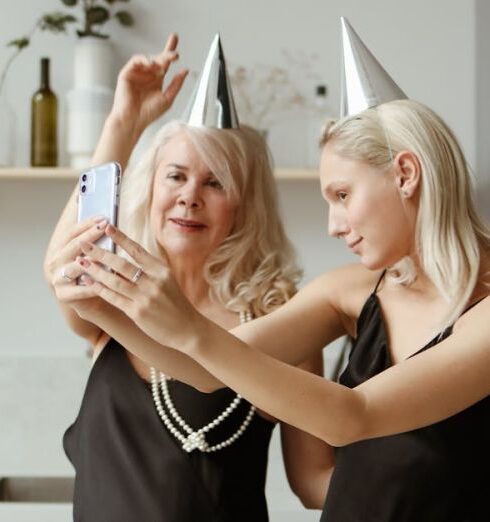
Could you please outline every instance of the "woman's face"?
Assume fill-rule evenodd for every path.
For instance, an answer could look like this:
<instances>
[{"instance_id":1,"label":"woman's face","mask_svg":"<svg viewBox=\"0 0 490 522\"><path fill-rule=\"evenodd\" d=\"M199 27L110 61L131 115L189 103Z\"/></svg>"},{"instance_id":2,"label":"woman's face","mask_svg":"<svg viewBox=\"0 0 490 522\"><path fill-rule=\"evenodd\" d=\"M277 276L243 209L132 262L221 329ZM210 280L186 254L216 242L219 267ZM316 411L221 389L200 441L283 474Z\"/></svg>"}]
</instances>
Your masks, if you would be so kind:
<instances>
[{"instance_id":1,"label":"woman's face","mask_svg":"<svg viewBox=\"0 0 490 522\"><path fill-rule=\"evenodd\" d=\"M322 194L329 206L329 234L344 239L349 248L360 257L361 262L368 268L373 270L387 267L395 263L405 256L412 254L415 222L415 217L402 200L393 168L381 171L365 163L345 158L335 153L330 142L322 150L320 170Z\"/></svg>"},{"instance_id":2,"label":"woman's face","mask_svg":"<svg viewBox=\"0 0 490 522\"><path fill-rule=\"evenodd\" d=\"M150 217L151 227L156 240L165 250L169 256L184 255L194 256L194 259L207 259L229 234L234 224L237 203L231 201L218 180L201 159L191 141L182 133L178 133L162 148L154 179Z\"/></svg>"}]
</instances>

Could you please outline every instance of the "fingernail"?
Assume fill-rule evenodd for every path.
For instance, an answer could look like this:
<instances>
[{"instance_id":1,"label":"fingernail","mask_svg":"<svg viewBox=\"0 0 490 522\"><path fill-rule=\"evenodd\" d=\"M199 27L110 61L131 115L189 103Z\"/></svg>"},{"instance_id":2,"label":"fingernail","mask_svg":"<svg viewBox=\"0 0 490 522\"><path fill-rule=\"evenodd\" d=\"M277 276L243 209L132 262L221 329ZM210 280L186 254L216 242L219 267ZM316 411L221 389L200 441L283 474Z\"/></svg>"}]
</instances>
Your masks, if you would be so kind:
<instances>
[{"instance_id":1,"label":"fingernail","mask_svg":"<svg viewBox=\"0 0 490 522\"><path fill-rule=\"evenodd\" d=\"M93 246L91 243L84 241L83 240L80 244L82 251L85 253L91 252L93 250Z\"/></svg>"},{"instance_id":2,"label":"fingernail","mask_svg":"<svg viewBox=\"0 0 490 522\"><path fill-rule=\"evenodd\" d=\"M90 262L86 259L85 258L81 258L78 262L82 267L86 268L90 266Z\"/></svg>"},{"instance_id":3,"label":"fingernail","mask_svg":"<svg viewBox=\"0 0 490 522\"><path fill-rule=\"evenodd\" d=\"M114 234L116 230L114 226L110 224L106 226L106 233L109 234Z\"/></svg>"}]
</instances>

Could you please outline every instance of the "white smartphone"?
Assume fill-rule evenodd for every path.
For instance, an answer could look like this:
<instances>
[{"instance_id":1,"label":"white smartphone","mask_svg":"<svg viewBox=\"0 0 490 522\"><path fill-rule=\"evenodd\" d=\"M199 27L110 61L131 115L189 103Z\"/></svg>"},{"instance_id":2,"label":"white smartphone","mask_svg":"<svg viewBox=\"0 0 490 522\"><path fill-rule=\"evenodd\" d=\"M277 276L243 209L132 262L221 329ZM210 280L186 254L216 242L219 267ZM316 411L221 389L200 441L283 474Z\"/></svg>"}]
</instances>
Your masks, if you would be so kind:
<instances>
[{"instance_id":1,"label":"white smartphone","mask_svg":"<svg viewBox=\"0 0 490 522\"><path fill-rule=\"evenodd\" d=\"M88 218L99 215L105 217L110 224L117 226L117 219L119 203L119 198L121 178L121 168L119 164L115 162L105 164L93 167L81 173L79 179L78 216L79 222ZM115 253L115 245L111 238L104 235L95 243L100 247Z\"/></svg>"}]
</instances>

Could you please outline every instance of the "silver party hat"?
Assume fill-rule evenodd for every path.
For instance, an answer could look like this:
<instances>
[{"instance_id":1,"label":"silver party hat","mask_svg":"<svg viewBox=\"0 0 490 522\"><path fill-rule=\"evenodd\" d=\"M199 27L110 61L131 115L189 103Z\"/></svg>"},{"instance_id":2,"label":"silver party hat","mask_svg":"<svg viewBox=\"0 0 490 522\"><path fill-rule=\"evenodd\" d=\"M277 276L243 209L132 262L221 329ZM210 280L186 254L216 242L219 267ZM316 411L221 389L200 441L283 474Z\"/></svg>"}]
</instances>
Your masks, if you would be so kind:
<instances>
[{"instance_id":1,"label":"silver party hat","mask_svg":"<svg viewBox=\"0 0 490 522\"><path fill-rule=\"evenodd\" d=\"M343 56L340 117L349 116L386 102L407 97L388 74L362 41L345 17L341 17Z\"/></svg>"},{"instance_id":2,"label":"silver party hat","mask_svg":"<svg viewBox=\"0 0 490 522\"><path fill-rule=\"evenodd\" d=\"M210 47L202 72L186 110L182 118L188 125L197 127L238 128L239 124L232 93L231 86L227 71L219 34L216 34Z\"/></svg>"}]
</instances>

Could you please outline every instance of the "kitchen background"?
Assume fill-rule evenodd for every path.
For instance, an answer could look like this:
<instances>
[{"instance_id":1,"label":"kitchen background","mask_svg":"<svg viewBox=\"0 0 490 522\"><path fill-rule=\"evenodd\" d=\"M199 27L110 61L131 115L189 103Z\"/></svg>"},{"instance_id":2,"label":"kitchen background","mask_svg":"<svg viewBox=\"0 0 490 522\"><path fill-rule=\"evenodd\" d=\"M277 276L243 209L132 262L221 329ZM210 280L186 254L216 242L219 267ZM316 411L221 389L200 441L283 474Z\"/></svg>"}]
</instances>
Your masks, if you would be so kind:
<instances>
[{"instance_id":1,"label":"kitchen background","mask_svg":"<svg viewBox=\"0 0 490 522\"><path fill-rule=\"evenodd\" d=\"M444 117L459 137L476 176L480 206L490 217L490 148L487 143L490 132L490 32L490 4L485 0L394 0L290 0L206 1L132 0L119 6L132 13L136 25L127 29L112 21L106 26L114 51L114 74L131 54L157 52L171 30L180 33L180 63L199 72L213 34L219 30L231 70L241 65L252 78L264 75L266 87L280 68L287 71L284 99L271 106L263 125L278 168L306 168L311 166L311 131L318 117L313 108L315 87L319 84L328 85L326 116L336 115L339 103L340 49L339 17L344 14L404 91L411 97L428 104ZM75 184L73 179L5 178L0 170L0 477L40 477L73 475L61 448L61 435L76 414L90 364L86 356L86 345L66 328L42 277L42 261L49 235L69 193ZM30 98L39 85L39 57L51 57L51 84L58 97L60 112L60 165L68 165L66 146L66 95L73 86L73 56L76 39L72 26L65 35L36 31L29 46L18 55L8 72L3 93L13 113L7 135L14 165L20 168L29 164ZM298 179L278 181L284 219L305 271L304 283L326 270L354 260L342 243L326 237L326 209L320 197L317 179ZM4 44L27 33L42 13L66 9L59 0L0 0L0 71L13 52ZM280 457L277 432L273 442L267 490L272 522L318 520L318 513L306 512L288 490ZM19 507L0 502L0 521L44 520L40 506L35 519ZM193 86L191 77L167 119L180 114ZM55 506L46 520L69 520L69 506ZM339 344L325 352L327 370L332 367ZM264 93L249 84L249 96L258 98ZM290 88L300 97L288 98Z\"/></svg>"}]
</instances>

